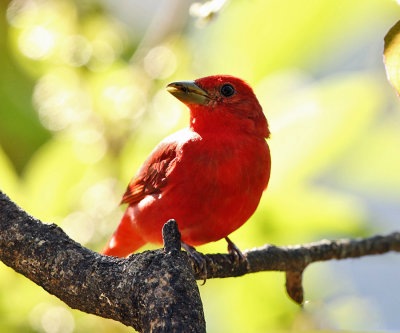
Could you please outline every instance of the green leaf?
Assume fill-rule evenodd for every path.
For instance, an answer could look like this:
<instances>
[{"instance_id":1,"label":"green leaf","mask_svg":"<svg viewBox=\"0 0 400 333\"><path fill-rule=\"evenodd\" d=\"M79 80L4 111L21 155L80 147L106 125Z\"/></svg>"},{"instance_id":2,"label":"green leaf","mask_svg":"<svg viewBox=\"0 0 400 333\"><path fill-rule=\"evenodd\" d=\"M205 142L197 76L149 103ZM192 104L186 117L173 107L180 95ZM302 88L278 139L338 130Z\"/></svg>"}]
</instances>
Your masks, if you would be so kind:
<instances>
[{"instance_id":1,"label":"green leaf","mask_svg":"<svg viewBox=\"0 0 400 333\"><path fill-rule=\"evenodd\" d=\"M400 20L389 30L384 39L385 43L384 48L384 61L388 79L391 83L395 89L398 95L400 96Z\"/></svg>"}]
</instances>

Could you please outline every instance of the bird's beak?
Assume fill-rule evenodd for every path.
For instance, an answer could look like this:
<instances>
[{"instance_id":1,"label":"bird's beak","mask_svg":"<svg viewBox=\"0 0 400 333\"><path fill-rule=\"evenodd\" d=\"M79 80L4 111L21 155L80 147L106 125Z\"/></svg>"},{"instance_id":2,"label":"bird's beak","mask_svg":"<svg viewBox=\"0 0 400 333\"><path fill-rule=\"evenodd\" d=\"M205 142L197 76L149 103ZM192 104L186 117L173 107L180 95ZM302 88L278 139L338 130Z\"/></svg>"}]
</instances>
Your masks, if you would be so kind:
<instances>
[{"instance_id":1,"label":"bird's beak","mask_svg":"<svg viewBox=\"0 0 400 333\"><path fill-rule=\"evenodd\" d=\"M178 82L169 83L166 88L168 92L169 92L182 102L188 105L193 104L207 105L211 98L206 91L201 88L197 85L196 85L194 81L182 81Z\"/></svg>"}]
</instances>

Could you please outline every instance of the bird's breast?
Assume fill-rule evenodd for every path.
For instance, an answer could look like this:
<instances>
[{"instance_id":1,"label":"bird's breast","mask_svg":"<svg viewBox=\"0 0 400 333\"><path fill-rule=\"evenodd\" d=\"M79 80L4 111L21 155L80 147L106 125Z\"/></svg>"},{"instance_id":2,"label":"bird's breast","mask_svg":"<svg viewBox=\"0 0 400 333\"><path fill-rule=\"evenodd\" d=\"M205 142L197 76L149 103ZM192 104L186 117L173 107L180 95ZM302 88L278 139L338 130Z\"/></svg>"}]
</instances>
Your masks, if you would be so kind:
<instances>
[{"instance_id":1,"label":"bird's breast","mask_svg":"<svg viewBox=\"0 0 400 333\"><path fill-rule=\"evenodd\" d=\"M148 201L142 200L136 208L135 221L150 241L161 240L159 231L166 220L173 218L177 220L182 236L182 240L192 245L198 245L223 238L241 226L254 212L258 205L263 191L267 185L270 172L270 158L268 146L265 140L261 140L244 137L238 137L234 139L221 137L216 140L208 140L201 138L186 141L182 146L177 149L177 157L167 175L167 185L162 190L159 196L148 196ZM152 227L157 224L157 228Z\"/></svg>"},{"instance_id":2,"label":"bird's breast","mask_svg":"<svg viewBox=\"0 0 400 333\"><path fill-rule=\"evenodd\" d=\"M217 200L221 202L227 201L232 202L240 200L245 196L258 196L258 200L268 183L270 172L270 155L268 146L265 140L261 140L257 138L250 138L246 137L204 139L189 143L182 147L182 153L178 164L180 179L176 183L188 183L194 186L195 195L199 196L205 200Z\"/></svg>"}]
</instances>

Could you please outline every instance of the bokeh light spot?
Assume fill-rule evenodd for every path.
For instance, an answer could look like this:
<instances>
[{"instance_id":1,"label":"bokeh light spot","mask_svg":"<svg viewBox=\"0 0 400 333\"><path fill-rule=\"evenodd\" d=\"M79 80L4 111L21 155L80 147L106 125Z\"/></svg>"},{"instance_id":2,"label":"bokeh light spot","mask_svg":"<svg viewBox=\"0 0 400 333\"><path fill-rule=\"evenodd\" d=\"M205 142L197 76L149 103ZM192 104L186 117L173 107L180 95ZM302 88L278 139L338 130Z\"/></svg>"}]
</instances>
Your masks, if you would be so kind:
<instances>
[{"instance_id":1,"label":"bokeh light spot","mask_svg":"<svg viewBox=\"0 0 400 333\"><path fill-rule=\"evenodd\" d=\"M83 131L77 132L74 143L74 148L75 154L79 161L86 164L93 164L99 161L105 154L107 150L107 143L102 134L102 133L94 129L89 128L89 129Z\"/></svg>"},{"instance_id":2,"label":"bokeh light spot","mask_svg":"<svg viewBox=\"0 0 400 333\"><path fill-rule=\"evenodd\" d=\"M73 332L75 326L74 319L70 311L63 307L59 306L55 306L46 310L43 315L41 319L41 323L43 328L46 333L69 333Z\"/></svg>"},{"instance_id":3,"label":"bokeh light spot","mask_svg":"<svg viewBox=\"0 0 400 333\"><path fill-rule=\"evenodd\" d=\"M157 46L150 50L144 59L144 67L146 71L152 78L163 79L167 78L172 75L175 71L177 66L177 61L175 55L170 48L163 46Z\"/></svg>"},{"instance_id":4,"label":"bokeh light spot","mask_svg":"<svg viewBox=\"0 0 400 333\"><path fill-rule=\"evenodd\" d=\"M108 87L104 90L104 95L108 102L107 104L111 104L109 107L111 112L109 113L110 119L116 120L129 119L136 118L142 114L145 108L146 103L146 99L144 94L142 90L134 85L129 85L124 87L120 87L112 85Z\"/></svg>"},{"instance_id":5,"label":"bokeh light spot","mask_svg":"<svg viewBox=\"0 0 400 333\"><path fill-rule=\"evenodd\" d=\"M34 26L24 29L18 40L18 45L21 52L27 57L36 60L44 59L51 55L53 51L55 42L52 32L42 26Z\"/></svg>"},{"instance_id":6,"label":"bokeh light spot","mask_svg":"<svg viewBox=\"0 0 400 333\"><path fill-rule=\"evenodd\" d=\"M86 190L83 195L81 200L83 208L87 211L93 216L98 217L102 217L107 214L110 214L118 205L120 201L120 193L116 194L115 189L118 182L115 178L107 178L95 184Z\"/></svg>"},{"instance_id":7,"label":"bokeh light spot","mask_svg":"<svg viewBox=\"0 0 400 333\"><path fill-rule=\"evenodd\" d=\"M83 122L91 116L92 112L91 102L89 97L80 85L79 79L73 71L69 70L59 71L43 76L36 85L34 90L33 99L35 106L38 111L40 120L45 127L53 131L59 131L64 129L73 124L78 124Z\"/></svg>"},{"instance_id":8,"label":"bokeh light spot","mask_svg":"<svg viewBox=\"0 0 400 333\"><path fill-rule=\"evenodd\" d=\"M116 59L116 55L112 46L108 43L104 41L100 40L94 40L92 43L92 51L93 49L92 57L88 63L88 67L93 71L103 71L108 69Z\"/></svg>"},{"instance_id":9,"label":"bokeh light spot","mask_svg":"<svg viewBox=\"0 0 400 333\"><path fill-rule=\"evenodd\" d=\"M182 107L177 103L167 94L163 88L162 90L158 91L154 97L152 103L153 109L155 112L156 117L156 121L159 123L158 127L162 127L167 130L169 130L175 126L176 126L182 114Z\"/></svg>"},{"instance_id":10,"label":"bokeh light spot","mask_svg":"<svg viewBox=\"0 0 400 333\"><path fill-rule=\"evenodd\" d=\"M38 332L49 333L70 333L74 331L75 326L75 322L73 317L70 311L66 308L62 306L55 306L49 303L40 303L31 310L29 317L30 324L33 329Z\"/></svg>"},{"instance_id":11,"label":"bokeh light spot","mask_svg":"<svg viewBox=\"0 0 400 333\"><path fill-rule=\"evenodd\" d=\"M10 24L15 27L20 28L33 24L37 17L38 7L35 1L31 0L13 0L9 5L7 9L7 14L6 12L7 19Z\"/></svg>"},{"instance_id":12,"label":"bokeh light spot","mask_svg":"<svg viewBox=\"0 0 400 333\"><path fill-rule=\"evenodd\" d=\"M68 37L63 41L61 55L62 58L65 63L71 66L79 67L85 65L89 60L92 54L92 47L87 39L81 35L73 35Z\"/></svg>"},{"instance_id":13,"label":"bokeh light spot","mask_svg":"<svg viewBox=\"0 0 400 333\"><path fill-rule=\"evenodd\" d=\"M64 231L73 239L79 243L83 245L87 244L93 236L95 229L95 222L90 215L84 212L78 211L70 214L64 219L62 226Z\"/></svg>"}]
</instances>

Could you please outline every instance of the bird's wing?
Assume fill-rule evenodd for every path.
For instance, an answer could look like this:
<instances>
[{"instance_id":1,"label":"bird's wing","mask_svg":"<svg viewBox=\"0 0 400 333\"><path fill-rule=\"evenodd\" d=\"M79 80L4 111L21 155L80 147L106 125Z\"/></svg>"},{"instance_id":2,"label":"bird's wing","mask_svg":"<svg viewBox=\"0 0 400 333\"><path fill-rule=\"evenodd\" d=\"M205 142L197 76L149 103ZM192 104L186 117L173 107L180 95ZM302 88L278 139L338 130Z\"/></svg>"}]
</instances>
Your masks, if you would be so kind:
<instances>
[{"instance_id":1,"label":"bird's wing","mask_svg":"<svg viewBox=\"0 0 400 333\"><path fill-rule=\"evenodd\" d=\"M142 200L147 195L160 193L162 188L167 184L167 177L169 170L171 170L176 162L177 158L177 142L162 142L156 147L143 164L136 176L132 178L122 199L121 203L135 204Z\"/></svg>"}]
</instances>

